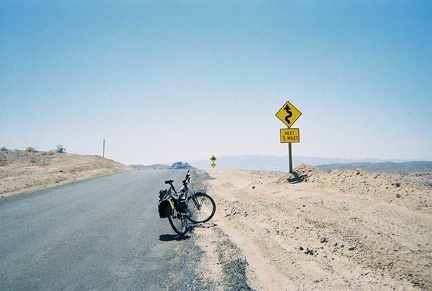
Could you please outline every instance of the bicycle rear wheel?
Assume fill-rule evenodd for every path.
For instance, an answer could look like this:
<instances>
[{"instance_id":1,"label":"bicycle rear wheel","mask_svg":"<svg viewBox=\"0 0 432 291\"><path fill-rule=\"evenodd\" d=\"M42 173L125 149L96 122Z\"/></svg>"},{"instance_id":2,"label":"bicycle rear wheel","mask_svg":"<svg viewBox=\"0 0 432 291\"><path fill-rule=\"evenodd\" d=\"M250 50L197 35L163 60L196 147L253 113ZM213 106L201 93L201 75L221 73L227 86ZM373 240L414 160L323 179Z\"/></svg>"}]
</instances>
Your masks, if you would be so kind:
<instances>
[{"instance_id":1,"label":"bicycle rear wheel","mask_svg":"<svg viewBox=\"0 0 432 291\"><path fill-rule=\"evenodd\" d=\"M214 215L216 210L216 205L214 201L208 194L199 192L193 195L189 196L188 201L188 206L189 214L187 217L187 219L194 223L201 223L209 221Z\"/></svg>"},{"instance_id":2,"label":"bicycle rear wheel","mask_svg":"<svg viewBox=\"0 0 432 291\"><path fill-rule=\"evenodd\" d=\"M170 224L174 231L181 236L186 234L188 230L188 225L187 220L185 216L179 213L175 210L172 210L171 213L168 218Z\"/></svg>"}]
</instances>

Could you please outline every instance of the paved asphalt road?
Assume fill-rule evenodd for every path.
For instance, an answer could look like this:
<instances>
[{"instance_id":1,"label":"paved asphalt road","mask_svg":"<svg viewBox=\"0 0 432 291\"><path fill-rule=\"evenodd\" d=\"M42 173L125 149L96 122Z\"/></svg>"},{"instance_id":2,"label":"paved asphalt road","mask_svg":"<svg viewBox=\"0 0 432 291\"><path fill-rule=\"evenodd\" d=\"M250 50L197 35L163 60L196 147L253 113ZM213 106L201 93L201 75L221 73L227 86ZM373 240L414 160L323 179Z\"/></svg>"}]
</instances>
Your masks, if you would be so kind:
<instances>
[{"instance_id":1,"label":"paved asphalt road","mask_svg":"<svg viewBox=\"0 0 432 291\"><path fill-rule=\"evenodd\" d=\"M164 180L175 179L175 185L179 186L186 173L185 169L172 171L137 171L110 175L41 191L0 200L0 290L167 290L177 273L183 270L172 262L179 262L179 253L190 240L178 240L166 219L160 219L157 212L158 193L159 189L165 188ZM184 277L185 273L178 276Z\"/></svg>"}]
</instances>

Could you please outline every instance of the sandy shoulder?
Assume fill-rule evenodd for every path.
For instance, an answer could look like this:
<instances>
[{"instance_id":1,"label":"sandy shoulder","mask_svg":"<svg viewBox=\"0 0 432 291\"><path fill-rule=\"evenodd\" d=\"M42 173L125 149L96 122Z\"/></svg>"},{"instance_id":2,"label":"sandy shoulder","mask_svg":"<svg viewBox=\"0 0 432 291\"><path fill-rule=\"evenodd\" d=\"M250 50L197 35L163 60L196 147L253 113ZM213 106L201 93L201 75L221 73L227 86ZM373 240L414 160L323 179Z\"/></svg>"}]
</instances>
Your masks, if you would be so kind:
<instances>
[{"instance_id":1,"label":"sandy shoulder","mask_svg":"<svg viewBox=\"0 0 432 291\"><path fill-rule=\"evenodd\" d=\"M245 258L249 286L258 290L288 290L299 289L340 290L344 289L385 290L393 289L402 290L431 289L432 241L431 188L412 179L395 178L355 171L324 173L313 167L304 166L298 169L299 176L294 177L279 173L230 169L225 170L207 170L210 177L207 187L208 191L216 200L218 209L211 226L196 228L197 239L203 249L207 251L207 260L214 274L222 274L220 239L229 239L239 249L235 256Z\"/></svg>"}]
</instances>

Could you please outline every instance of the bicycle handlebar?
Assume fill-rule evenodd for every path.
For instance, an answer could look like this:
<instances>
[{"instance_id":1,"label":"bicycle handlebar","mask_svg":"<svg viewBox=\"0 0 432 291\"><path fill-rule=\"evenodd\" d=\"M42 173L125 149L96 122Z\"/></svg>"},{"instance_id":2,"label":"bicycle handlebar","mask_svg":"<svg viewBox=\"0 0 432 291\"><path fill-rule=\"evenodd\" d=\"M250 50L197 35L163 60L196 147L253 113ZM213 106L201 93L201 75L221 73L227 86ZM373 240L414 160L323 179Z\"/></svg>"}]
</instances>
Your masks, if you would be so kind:
<instances>
[{"instance_id":1,"label":"bicycle handlebar","mask_svg":"<svg viewBox=\"0 0 432 291\"><path fill-rule=\"evenodd\" d=\"M186 174L186 176L185 180L182 181L183 185L187 185L185 184L190 183L191 179L190 174L190 170L188 170ZM173 180L169 179L171 180L167 180L166 179L165 184L173 185L171 184L175 181Z\"/></svg>"},{"instance_id":2,"label":"bicycle handlebar","mask_svg":"<svg viewBox=\"0 0 432 291\"><path fill-rule=\"evenodd\" d=\"M183 185L187 184L185 183L190 183L190 178L191 180L190 174L190 170L188 170L186 174L186 176L185 180L182 181Z\"/></svg>"}]
</instances>

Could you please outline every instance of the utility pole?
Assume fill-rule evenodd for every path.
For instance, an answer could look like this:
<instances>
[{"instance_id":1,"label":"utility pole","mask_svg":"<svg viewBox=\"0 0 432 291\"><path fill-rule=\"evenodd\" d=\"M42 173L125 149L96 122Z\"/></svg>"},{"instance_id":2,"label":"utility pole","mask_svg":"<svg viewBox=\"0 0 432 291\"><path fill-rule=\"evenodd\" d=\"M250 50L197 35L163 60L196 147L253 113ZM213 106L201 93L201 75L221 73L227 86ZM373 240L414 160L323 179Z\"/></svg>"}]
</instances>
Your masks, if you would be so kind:
<instances>
[{"instance_id":1,"label":"utility pole","mask_svg":"<svg viewBox=\"0 0 432 291\"><path fill-rule=\"evenodd\" d=\"M105 144L105 139L103 139L103 158L105 158L105 148L106 142Z\"/></svg>"}]
</instances>

